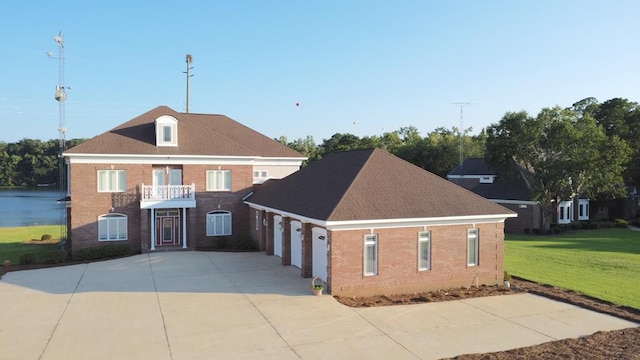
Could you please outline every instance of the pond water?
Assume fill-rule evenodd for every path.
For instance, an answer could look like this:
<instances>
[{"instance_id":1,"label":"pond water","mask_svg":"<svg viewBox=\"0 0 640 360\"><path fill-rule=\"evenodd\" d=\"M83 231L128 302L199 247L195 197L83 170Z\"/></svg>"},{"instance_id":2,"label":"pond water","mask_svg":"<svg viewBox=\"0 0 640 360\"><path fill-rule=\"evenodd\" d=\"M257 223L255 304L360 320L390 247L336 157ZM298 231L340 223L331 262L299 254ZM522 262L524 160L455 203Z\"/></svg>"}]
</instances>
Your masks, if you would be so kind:
<instances>
[{"instance_id":1,"label":"pond water","mask_svg":"<svg viewBox=\"0 0 640 360\"><path fill-rule=\"evenodd\" d=\"M59 189L46 188L22 189L0 189L0 227L11 227L41 225L55 225L60 224L61 218L62 204L56 201L63 197Z\"/></svg>"}]
</instances>

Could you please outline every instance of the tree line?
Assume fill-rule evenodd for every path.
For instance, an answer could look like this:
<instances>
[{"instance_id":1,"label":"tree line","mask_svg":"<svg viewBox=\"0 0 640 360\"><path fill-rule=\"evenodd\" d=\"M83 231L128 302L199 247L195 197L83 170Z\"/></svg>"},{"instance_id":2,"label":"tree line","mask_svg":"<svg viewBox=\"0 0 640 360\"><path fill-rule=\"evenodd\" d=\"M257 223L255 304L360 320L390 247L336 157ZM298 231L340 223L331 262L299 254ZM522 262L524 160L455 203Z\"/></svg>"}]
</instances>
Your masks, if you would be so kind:
<instances>
[{"instance_id":1,"label":"tree line","mask_svg":"<svg viewBox=\"0 0 640 360\"><path fill-rule=\"evenodd\" d=\"M423 136L414 126L401 127L397 130L360 138L352 134L338 132L318 145L311 136L290 141L283 135L276 140L309 157L305 165L336 151L370 148L380 148L444 178L463 158L480 157L495 167L516 165L525 170L533 190L532 197L545 205L560 199L567 199L576 194L594 199L624 196L627 185L640 185L640 106L636 103L619 97L600 103L594 98L585 98L566 108L556 107L544 108L534 117L524 111L508 112L498 121L472 136L472 129L438 128ZM14 143L0 142L0 186L32 186L58 183L58 140L43 141L30 139L24 139ZM86 139L74 139L67 142L66 149L77 145Z\"/></svg>"},{"instance_id":2,"label":"tree line","mask_svg":"<svg viewBox=\"0 0 640 360\"><path fill-rule=\"evenodd\" d=\"M617 97L600 104L596 98L589 97L564 108L557 106L543 109L534 117L525 111L507 112L499 122L492 124L475 135L469 135L472 129L440 128L422 136L414 126L402 127L395 131L361 138L351 134L337 133L317 145L311 135L291 142L284 135L277 140L309 157L307 163L315 161L334 151L359 149L376 147L384 149L397 156L438 175L444 177L459 164L462 158L477 157L483 158L494 168L513 166L524 169L532 188L532 197L546 206L553 202L579 195L593 199L625 197L628 185L640 185L640 108L638 103Z\"/></svg>"},{"instance_id":3,"label":"tree line","mask_svg":"<svg viewBox=\"0 0 640 360\"><path fill-rule=\"evenodd\" d=\"M40 184L57 184L59 180L59 141L56 139L45 141L30 139L24 139L12 143L0 142L0 186L10 187L21 186L34 187ZM84 139L74 139L67 142L67 149L84 141Z\"/></svg>"}]
</instances>

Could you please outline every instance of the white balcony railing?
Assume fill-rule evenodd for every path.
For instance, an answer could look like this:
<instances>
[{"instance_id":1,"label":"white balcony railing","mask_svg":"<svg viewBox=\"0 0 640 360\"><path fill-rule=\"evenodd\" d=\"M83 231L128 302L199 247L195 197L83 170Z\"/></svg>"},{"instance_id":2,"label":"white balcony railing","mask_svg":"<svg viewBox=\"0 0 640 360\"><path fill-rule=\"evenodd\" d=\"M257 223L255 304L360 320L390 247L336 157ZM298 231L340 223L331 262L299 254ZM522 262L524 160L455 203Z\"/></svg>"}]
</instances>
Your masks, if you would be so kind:
<instances>
[{"instance_id":1,"label":"white balcony railing","mask_svg":"<svg viewBox=\"0 0 640 360\"><path fill-rule=\"evenodd\" d=\"M187 185L161 185L155 186L142 184L142 201L176 201L195 200L195 184Z\"/></svg>"}]
</instances>

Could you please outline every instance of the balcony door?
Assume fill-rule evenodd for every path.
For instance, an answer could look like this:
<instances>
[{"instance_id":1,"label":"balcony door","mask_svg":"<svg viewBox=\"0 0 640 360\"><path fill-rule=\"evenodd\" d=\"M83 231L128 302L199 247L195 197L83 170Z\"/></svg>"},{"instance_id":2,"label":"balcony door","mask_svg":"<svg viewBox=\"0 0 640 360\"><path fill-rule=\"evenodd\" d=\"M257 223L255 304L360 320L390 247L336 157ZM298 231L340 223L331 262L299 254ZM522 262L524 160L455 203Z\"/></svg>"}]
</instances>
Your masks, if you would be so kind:
<instances>
[{"instance_id":1,"label":"balcony door","mask_svg":"<svg viewBox=\"0 0 640 360\"><path fill-rule=\"evenodd\" d=\"M172 168L157 168L153 170L153 180L154 198L169 198L170 191L164 186L167 185L182 185L182 169Z\"/></svg>"}]
</instances>

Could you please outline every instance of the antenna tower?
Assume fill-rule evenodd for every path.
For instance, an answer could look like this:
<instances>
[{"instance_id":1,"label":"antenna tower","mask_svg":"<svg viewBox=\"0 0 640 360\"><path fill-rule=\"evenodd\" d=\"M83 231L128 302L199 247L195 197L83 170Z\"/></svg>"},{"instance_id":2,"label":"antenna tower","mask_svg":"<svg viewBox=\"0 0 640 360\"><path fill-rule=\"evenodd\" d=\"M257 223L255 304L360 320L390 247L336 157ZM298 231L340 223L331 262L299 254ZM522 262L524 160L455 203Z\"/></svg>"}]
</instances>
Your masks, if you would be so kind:
<instances>
[{"instance_id":1,"label":"antenna tower","mask_svg":"<svg viewBox=\"0 0 640 360\"><path fill-rule=\"evenodd\" d=\"M65 105L65 101L67 97L65 90L65 69L64 38L63 33L61 30L58 35L53 38L58 46L58 53L57 57L59 65L59 77L54 96L55 100L58 101L59 113L59 123L58 127L59 139L58 159L59 169L59 177L58 181L59 185L61 199L59 200L60 206L60 241L66 244L67 234L67 225L66 202L63 198L67 196L66 186L65 165L63 155L66 145ZM53 53L49 52L46 54L51 57Z\"/></svg>"},{"instance_id":2,"label":"antenna tower","mask_svg":"<svg viewBox=\"0 0 640 360\"><path fill-rule=\"evenodd\" d=\"M471 102L457 102L452 104L459 106L460 106L460 123L459 136L460 140L459 159L459 165L462 166L464 159L464 135L463 133L464 129L464 125L463 108L466 106L471 106Z\"/></svg>"},{"instance_id":3,"label":"antenna tower","mask_svg":"<svg viewBox=\"0 0 640 360\"><path fill-rule=\"evenodd\" d=\"M186 113L190 113L190 79L193 75L190 74L190 70L194 68L191 65L193 59L191 54L187 54L186 57L186 61L187 67L186 72L182 72L186 74Z\"/></svg>"}]
</instances>

